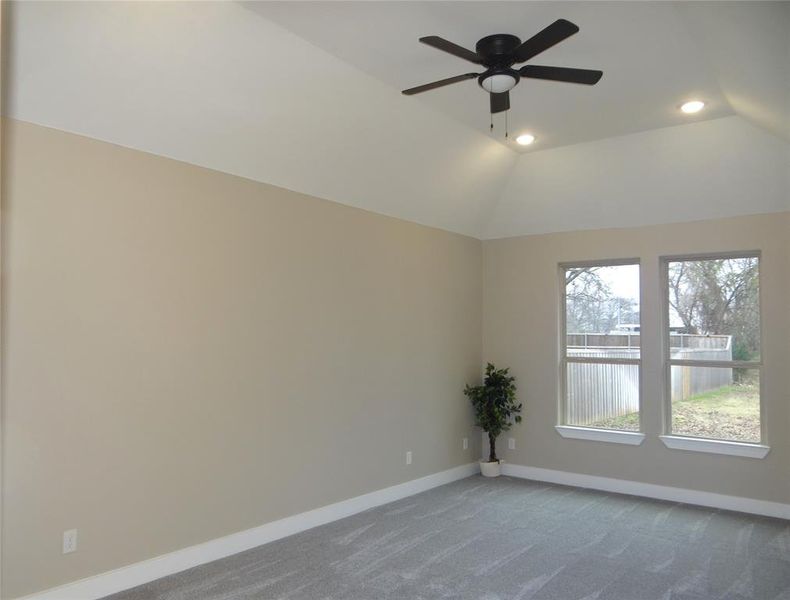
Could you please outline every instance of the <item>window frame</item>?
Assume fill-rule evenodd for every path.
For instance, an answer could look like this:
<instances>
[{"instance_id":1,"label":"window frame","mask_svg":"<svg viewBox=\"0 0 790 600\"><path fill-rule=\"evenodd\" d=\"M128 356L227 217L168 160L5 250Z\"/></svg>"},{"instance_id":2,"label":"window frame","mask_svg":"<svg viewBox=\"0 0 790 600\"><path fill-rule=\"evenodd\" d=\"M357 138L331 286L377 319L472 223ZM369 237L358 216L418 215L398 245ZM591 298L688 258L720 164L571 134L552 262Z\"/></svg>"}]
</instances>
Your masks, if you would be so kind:
<instances>
[{"instance_id":1,"label":"window frame","mask_svg":"<svg viewBox=\"0 0 790 600\"><path fill-rule=\"evenodd\" d=\"M643 296L642 263L638 257L626 258L560 262L557 269L559 288L559 386L559 401L557 405L557 424L554 429L563 437L635 445L640 445L645 439L643 408L642 400L644 396L642 341L642 294ZM594 267L627 266L636 265L639 271L640 343L639 358L623 358L569 357L567 351L567 294L566 273L568 269ZM627 365L637 367L639 382L638 391L639 427L638 431L608 429L569 424L566 419L567 407L567 376L569 363Z\"/></svg>"},{"instance_id":2,"label":"window frame","mask_svg":"<svg viewBox=\"0 0 790 600\"><path fill-rule=\"evenodd\" d=\"M668 448L761 458L767 454L770 448L767 440L763 377L765 353L763 341L764 337L762 262L762 254L760 250L744 251L714 252L661 256L659 270L661 346L661 352L663 367L663 386L662 428L663 434L659 436ZM756 361L747 361L735 360L729 361L682 359L671 359L669 280L669 264L673 262L754 258L758 260L759 303L759 322L760 358ZM747 442L717 438L703 437L672 433L671 366L730 368L742 368L757 369L759 376L760 440L756 442Z\"/></svg>"}]
</instances>

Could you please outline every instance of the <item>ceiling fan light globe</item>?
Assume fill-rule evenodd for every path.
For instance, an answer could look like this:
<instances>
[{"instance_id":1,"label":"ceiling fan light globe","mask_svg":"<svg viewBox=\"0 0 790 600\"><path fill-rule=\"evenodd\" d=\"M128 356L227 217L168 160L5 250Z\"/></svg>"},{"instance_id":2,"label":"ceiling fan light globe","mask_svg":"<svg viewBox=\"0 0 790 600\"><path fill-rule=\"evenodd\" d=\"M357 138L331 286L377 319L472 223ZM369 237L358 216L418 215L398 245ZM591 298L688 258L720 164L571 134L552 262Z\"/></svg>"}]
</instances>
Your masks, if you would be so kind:
<instances>
[{"instance_id":1,"label":"ceiling fan light globe","mask_svg":"<svg viewBox=\"0 0 790 600\"><path fill-rule=\"evenodd\" d=\"M514 75L504 73L490 75L482 79L480 83L481 87L490 93L502 93L511 90L518 83L518 79Z\"/></svg>"}]
</instances>

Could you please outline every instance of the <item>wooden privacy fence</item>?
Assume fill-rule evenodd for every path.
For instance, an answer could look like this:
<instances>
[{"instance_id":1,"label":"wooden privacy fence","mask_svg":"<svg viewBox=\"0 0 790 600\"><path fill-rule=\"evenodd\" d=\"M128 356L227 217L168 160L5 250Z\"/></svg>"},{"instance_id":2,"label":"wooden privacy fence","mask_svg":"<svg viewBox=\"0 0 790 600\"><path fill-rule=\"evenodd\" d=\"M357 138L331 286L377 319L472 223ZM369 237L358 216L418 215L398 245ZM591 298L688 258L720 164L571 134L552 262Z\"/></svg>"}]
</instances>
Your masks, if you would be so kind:
<instances>
[{"instance_id":1,"label":"wooden privacy fence","mask_svg":"<svg viewBox=\"0 0 790 600\"><path fill-rule=\"evenodd\" d=\"M639 411L639 371L637 365L586 363L571 362L567 366L565 421L570 424L585 425ZM600 334L596 333L582 334L575 333L567 335L567 353L572 357L619 358L639 358L640 334L634 333ZM725 368L672 366L671 371L671 401L684 400L694 395L732 384L732 369ZM727 361L732 359L731 336L706 336L690 334L671 334L670 339L672 358L682 359Z\"/></svg>"},{"instance_id":2,"label":"wooden privacy fence","mask_svg":"<svg viewBox=\"0 0 790 600\"><path fill-rule=\"evenodd\" d=\"M567 363L567 387L566 422L575 425L584 425L638 411L639 407L639 370L637 365L586 363ZM569 348L567 355L577 357L616 358L638 358L638 348Z\"/></svg>"},{"instance_id":3,"label":"wooden privacy fence","mask_svg":"<svg viewBox=\"0 0 790 600\"><path fill-rule=\"evenodd\" d=\"M619 332L617 333L567 333L567 348L640 348L640 332ZM670 344L673 349L713 349L718 350L731 348L731 335L708 335L673 333L670 336Z\"/></svg>"},{"instance_id":4,"label":"wooden privacy fence","mask_svg":"<svg viewBox=\"0 0 790 600\"><path fill-rule=\"evenodd\" d=\"M671 370L671 401L685 400L695 395L730 385L733 381L733 372L732 368L678 366L672 365ZM731 347L724 349L687 349L671 348L671 357L677 359L702 360L732 360L732 354Z\"/></svg>"}]
</instances>

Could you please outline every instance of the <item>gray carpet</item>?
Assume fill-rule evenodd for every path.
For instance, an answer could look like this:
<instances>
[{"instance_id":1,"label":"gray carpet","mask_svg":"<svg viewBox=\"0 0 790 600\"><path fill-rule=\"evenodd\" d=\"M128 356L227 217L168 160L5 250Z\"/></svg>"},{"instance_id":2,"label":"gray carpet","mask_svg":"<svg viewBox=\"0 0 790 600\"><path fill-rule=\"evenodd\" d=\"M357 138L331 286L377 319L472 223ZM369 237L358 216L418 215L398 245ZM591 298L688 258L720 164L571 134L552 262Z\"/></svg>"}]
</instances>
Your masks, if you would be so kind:
<instances>
[{"instance_id":1,"label":"gray carpet","mask_svg":"<svg viewBox=\"0 0 790 600\"><path fill-rule=\"evenodd\" d=\"M475 476L111 596L112 600L255 600L276 599L310 600L463 599L488 600L790 600L790 521L779 520L503 477L492 481Z\"/></svg>"}]
</instances>

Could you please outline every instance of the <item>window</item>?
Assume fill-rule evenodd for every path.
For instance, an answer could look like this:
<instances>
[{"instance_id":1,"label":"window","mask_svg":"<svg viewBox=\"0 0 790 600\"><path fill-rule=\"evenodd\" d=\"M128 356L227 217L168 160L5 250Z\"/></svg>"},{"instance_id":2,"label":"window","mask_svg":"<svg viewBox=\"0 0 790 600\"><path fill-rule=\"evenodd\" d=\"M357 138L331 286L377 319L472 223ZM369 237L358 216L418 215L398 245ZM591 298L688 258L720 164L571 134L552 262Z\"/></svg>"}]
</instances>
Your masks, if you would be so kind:
<instances>
[{"instance_id":1,"label":"window","mask_svg":"<svg viewBox=\"0 0 790 600\"><path fill-rule=\"evenodd\" d=\"M664 331L667 371L668 427L670 435L735 442L759 443L763 440L760 396L761 356L759 255L754 254L674 259L664 259L663 264L666 305Z\"/></svg>"},{"instance_id":2,"label":"window","mask_svg":"<svg viewBox=\"0 0 790 600\"><path fill-rule=\"evenodd\" d=\"M560 269L562 294L561 369L561 397L560 422L562 426L623 432L639 432L641 428L640 417L640 269L636 260L588 264L562 265ZM623 441L611 435L611 439L592 437L609 441ZM567 437L589 437L589 433L583 433ZM557 427L561 434L566 436L567 428ZM642 436L637 441L624 443L640 443Z\"/></svg>"}]
</instances>

